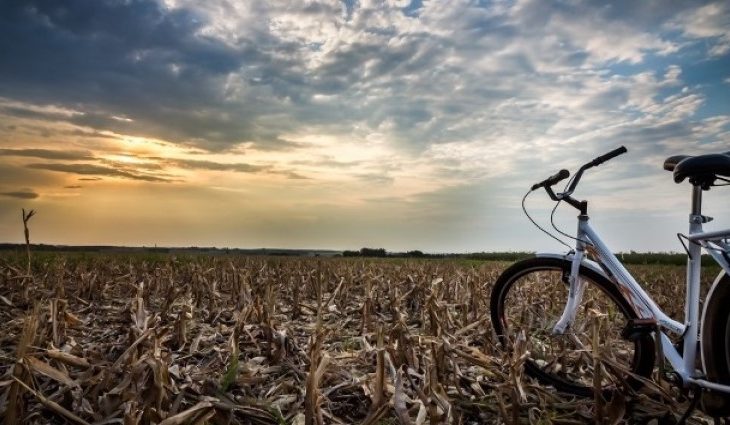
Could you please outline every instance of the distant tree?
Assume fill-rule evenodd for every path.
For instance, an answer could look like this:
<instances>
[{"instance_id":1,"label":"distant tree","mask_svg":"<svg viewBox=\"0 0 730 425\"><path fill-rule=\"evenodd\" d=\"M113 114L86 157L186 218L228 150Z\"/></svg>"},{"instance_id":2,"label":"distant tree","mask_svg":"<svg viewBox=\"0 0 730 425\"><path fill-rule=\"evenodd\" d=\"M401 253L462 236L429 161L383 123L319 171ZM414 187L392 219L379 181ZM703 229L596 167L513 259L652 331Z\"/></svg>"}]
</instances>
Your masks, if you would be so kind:
<instances>
[{"instance_id":1,"label":"distant tree","mask_svg":"<svg viewBox=\"0 0 730 425\"><path fill-rule=\"evenodd\" d=\"M387 253L385 249L383 248L361 248L360 251L360 255L364 257L386 257Z\"/></svg>"},{"instance_id":2,"label":"distant tree","mask_svg":"<svg viewBox=\"0 0 730 425\"><path fill-rule=\"evenodd\" d=\"M407 257L422 258L426 256L422 251L418 250L411 250L413 251L408 251L406 254Z\"/></svg>"},{"instance_id":3,"label":"distant tree","mask_svg":"<svg viewBox=\"0 0 730 425\"><path fill-rule=\"evenodd\" d=\"M346 250L342 252L342 256L345 257L356 257L360 256L360 253L358 251Z\"/></svg>"}]
</instances>

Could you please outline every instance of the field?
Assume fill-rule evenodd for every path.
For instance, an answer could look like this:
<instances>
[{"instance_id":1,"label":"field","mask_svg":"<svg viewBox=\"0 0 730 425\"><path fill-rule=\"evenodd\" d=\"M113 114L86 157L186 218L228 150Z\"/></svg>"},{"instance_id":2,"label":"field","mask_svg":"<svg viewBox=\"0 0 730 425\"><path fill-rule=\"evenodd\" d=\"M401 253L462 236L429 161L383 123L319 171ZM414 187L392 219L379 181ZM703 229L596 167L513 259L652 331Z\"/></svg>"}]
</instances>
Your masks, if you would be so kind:
<instances>
[{"instance_id":1,"label":"field","mask_svg":"<svg viewBox=\"0 0 730 425\"><path fill-rule=\"evenodd\" d=\"M507 262L345 258L341 259L209 256L36 254L29 272L23 255L5 253L0 259L0 413L7 423L184 424L340 424L617 423L670 423L684 413L687 403L674 401L675 390L657 378L640 391L608 400L575 398L540 385L523 375L521 350L508 353L499 348L489 320L489 290ZM666 311L675 317L683 317L684 268L676 266L631 266L632 271ZM704 270L703 281L710 281L717 270ZM689 421L705 422L699 413Z\"/></svg>"}]
</instances>

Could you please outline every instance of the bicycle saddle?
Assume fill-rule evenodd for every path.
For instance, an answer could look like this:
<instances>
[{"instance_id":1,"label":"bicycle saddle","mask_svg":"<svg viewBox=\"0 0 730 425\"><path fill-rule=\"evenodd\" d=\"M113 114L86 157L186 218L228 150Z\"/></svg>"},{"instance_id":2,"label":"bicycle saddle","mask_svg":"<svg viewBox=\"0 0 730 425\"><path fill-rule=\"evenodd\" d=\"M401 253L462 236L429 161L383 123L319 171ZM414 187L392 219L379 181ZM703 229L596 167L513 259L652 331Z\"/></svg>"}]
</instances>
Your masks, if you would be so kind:
<instances>
[{"instance_id":1,"label":"bicycle saddle","mask_svg":"<svg viewBox=\"0 0 730 425\"><path fill-rule=\"evenodd\" d=\"M683 155L677 155L667 158L664 163L664 169L673 172L674 182L679 183L688 178L693 185L698 185L707 190L714 182L718 176L726 177L730 177L730 152L726 152L721 154L708 154L695 156Z\"/></svg>"}]
</instances>

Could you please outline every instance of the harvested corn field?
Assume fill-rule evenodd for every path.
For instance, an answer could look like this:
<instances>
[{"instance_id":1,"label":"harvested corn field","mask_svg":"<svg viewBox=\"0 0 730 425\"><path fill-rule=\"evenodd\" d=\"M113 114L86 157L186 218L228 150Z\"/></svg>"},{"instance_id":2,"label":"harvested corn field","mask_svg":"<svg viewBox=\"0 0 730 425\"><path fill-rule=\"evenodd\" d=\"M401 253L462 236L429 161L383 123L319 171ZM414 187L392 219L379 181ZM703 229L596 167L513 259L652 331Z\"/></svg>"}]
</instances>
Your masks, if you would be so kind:
<instances>
[{"instance_id":1,"label":"harvested corn field","mask_svg":"<svg viewBox=\"0 0 730 425\"><path fill-rule=\"evenodd\" d=\"M492 330L488 311L490 288L507 263L487 262L240 257L176 257L37 255L29 274L24 257L5 254L0 260L0 415L6 423L133 424L372 424L597 423L672 423L683 414L688 402L673 401L678 393L658 377L638 392L628 391L610 398L580 399L540 385L523 375L524 345L517 341L511 353L500 350ZM665 310L681 318L684 290L681 267L640 266L632 268ZM704 421L697 415L689 421Z\"/></svg>"}]
</instances>

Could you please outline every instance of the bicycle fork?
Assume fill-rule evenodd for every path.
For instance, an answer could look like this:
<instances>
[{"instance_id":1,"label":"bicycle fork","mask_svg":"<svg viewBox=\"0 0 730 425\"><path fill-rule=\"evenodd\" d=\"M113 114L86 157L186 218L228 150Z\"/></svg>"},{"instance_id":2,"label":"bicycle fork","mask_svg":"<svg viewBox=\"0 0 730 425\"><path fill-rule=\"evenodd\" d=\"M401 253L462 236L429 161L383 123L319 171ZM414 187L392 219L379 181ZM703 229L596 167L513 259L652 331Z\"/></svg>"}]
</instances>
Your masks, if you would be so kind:
<instances>
[{"instance_id":1,"label":"bicycle fork","mask_svg":"<svg viewBox=\"0 0 730 425\"><path fill-rule=\"evenodd\" d=\"M581 303L585 287L585 283L582 280L579 275L580 266L585 255L585 244L582 239L579 231L579 235L576 247L576 251L572 260L570 274L568 279L569 289L568 298L563 312L559 320L554 326L552 331L553 335L562 335L568 329L575 319L578 307Z\"/></svg>"}]
</instances>

